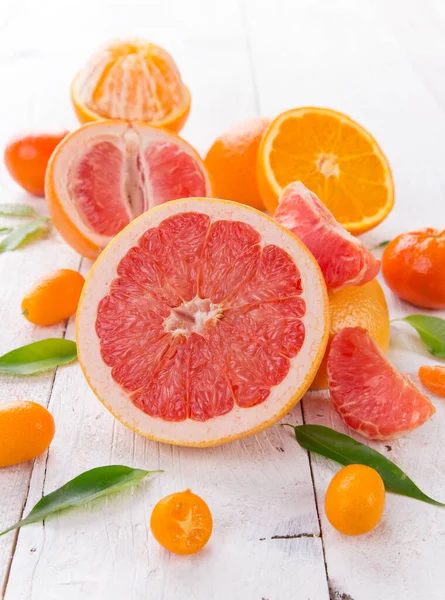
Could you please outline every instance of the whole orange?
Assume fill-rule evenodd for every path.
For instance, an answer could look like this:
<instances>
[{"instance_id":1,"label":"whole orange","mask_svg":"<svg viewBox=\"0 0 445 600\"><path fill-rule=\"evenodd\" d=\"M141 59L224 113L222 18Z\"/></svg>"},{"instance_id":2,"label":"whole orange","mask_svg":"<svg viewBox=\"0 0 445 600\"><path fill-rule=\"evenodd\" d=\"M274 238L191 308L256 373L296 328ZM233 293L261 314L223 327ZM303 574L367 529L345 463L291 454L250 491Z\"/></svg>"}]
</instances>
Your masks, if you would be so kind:
<instances>
[{"instance_id":1,"label":"whole orange","mask_svg":"<svg viewBox=\"0 0 445 600\"><path fill-rule=\"evenodd\" d=\"M205 161L212 182L215 195L220 198L246 204L264 211L264 206L257 186L256 169L257 154L262 136L271 119L260 117L255 117L237 124L229 129L215 140L208 152Z\"/></svg>"},{"instance_id":2,"label":"whole orange","mask_svg":"<svg viewBox=\"0 0 445 600\"><path fill-rule=\"evenodd\" d=\"M427 228L422 230L401 234L389 243L383 254L382 261L382 270L384 278L389 288L402 299L415 305L424 308L441 309L445 308L445 230L440 231L432 228Z\"/></svg>"},{"instance_id":3,"label":"whole orange","mask_svg":"<svg viewBox=\"0 0 445 600\"><path fill-rule=\"evenodd\" d=\"M61 140L69 133L65 131L59 134L44 134L21 136L10 141L6 147L4 154L4 162L12 178L24 189L31 194L38 196L44 196L44 185L46 168L50 158L54 150Z\"/></svg>"},{"instance_id":4,"label":"whole orange","mask_svg":"<svg viewBox=\"0 0 445 600\"><path fill-rule=\"evenodd\" d=\"M368 532L374 528L380 520L383 514L385 502L385 488L382 478L375 469L361 464L351 464L341 469L332 479L328 487L325 498L325 509L327 517L331 524L340 532L347 535L360 535Z\"/></svg>"},{"instance_id":5,"label":"whole orange","mask_svg":"<svg viewBox=\"0 0 445 600\"><path fill-rule=\"evenodd\" d=\"M0 467L11 466L37 457L47 449L54 437L55 429L54 419L47 409L35 402L22 400L0 404Z\"/></svg>"},{"instance_id":6,"label":"whole orange","mask_svg":"<svg viewBox=\"0 0 445 600\"><path fill-rule=\"evenodd\" d=\"M356 326L365 328L384 354L388 351L390 339L390 325L389 314L384 294L378 281L375 279L361 286L349 286L337 292L329 292L330 326L330 339L343 328ZM327 373L327 356L329 348L329 343L327 350L311 387L312 390L328 388Z\"/></svg>"},{"instance_id":7,"label":"whole orange","mask_svg":"<svg viewBox=\"0 0 445 600\"><path fill-rule=\"evenodd\" d=\"M82 289L85 281L83 276L76 271L68 269L60 269L46 275L37 281L34 286L30 289L23 299L21 307L24 317L34 324L43 326L57 323L68 318L76 312L77 307Z\"/></svg>"}]
</instances>

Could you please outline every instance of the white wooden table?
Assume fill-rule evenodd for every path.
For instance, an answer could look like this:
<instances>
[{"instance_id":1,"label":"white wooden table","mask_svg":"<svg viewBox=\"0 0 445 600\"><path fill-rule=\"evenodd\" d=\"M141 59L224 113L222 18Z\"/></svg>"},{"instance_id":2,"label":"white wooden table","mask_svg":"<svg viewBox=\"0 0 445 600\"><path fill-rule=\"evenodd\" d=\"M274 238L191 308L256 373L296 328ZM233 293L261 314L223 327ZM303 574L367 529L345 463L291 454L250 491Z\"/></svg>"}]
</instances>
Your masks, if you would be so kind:
<instances>
[{"instance_id":1,"label":"white wooden table","mask_svg":"<svg viewBox=\"0 0 445 600\"><path fill-rule=\"evenodd\" d=\"M6 600L226 600L439 600L445 597L445 510L389 494L384 519L373 533L357 538L342 537L327 522L323 508L324 492L337 466L300 449L288 428L274 427L258 436L213 449L185 449L149 442L127 430L108 414L87 386L77 363L52 373L24 378L0 376L0 402L24 397L47 405L56 420L56 435L48 453L31 463L0 470L0 531L26 513L39 498L88 468L111 463L166 470L138 487L0 537L0 592ZM69 100L69 85L73 75L97 46L113 37L142 36L163 45L174 55L193 96L192 113L182 134L204 154L214 137L234 122L258 114L273 116L283 109L305 105L328 106L345 112L372 130L390 160L396 183L396 207L385 223L365 237L370 246L411 228L445 225L445 3L441 0L222 0L65 0L0 0L0 146L17 131L74 128L76 124ZM37 277L57 267L80 268L85 275L90 267L54 233L46 240L0 257L0 353L41 338L64 336L74 340L73 321L49 328L35 328L20 316L20 298ZM192 558L169 555L153 541L148 524L152 507L162 496L190 487L211 506L216 527L207 549ZM445 401L433 398L437 413L429 423L398 442L374 446L408 472L425 492L445 501ZM419 365L432 362L412 331L399 324L393 328L390 359L405 372L415 373ZM326 400L310 395L285 420L297 423L321 423L346 431ZM0 173L0 201L32 201L40 213L46 214L45 201L31 199L12 182L2 165ZM415 312L386 292L393 317Z\"/></svg>"}]
</instances>

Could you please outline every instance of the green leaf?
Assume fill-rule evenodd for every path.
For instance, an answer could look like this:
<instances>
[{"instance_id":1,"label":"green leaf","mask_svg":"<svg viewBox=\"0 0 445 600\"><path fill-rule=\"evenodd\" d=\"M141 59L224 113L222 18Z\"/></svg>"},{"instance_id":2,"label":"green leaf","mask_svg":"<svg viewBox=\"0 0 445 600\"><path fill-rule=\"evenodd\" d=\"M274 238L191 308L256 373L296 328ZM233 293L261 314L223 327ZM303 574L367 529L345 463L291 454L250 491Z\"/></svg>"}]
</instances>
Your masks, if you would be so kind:
<instances>
[{"instance_id":1,"label":"green leaf","mask_svg":"<svg viewBox=\"0 0 445 600\"><path fill-rule=\"evenodd\" d=\"M408 323L416 329L420 337L426 346L429 352L433 355L440 358L445 358L445 320L438 317L422 315L423 314L415 314L404 317L402 320Z\"/></svg>"},{"instance_id":2,"label":"green leaf","mask_svg":"<svg viewBox=\"0 0 445 600\"><path fill-rule=\"evenodd\" d=\"M384 241L371 248L371 252L372 251L379 249L385 248L390 242L390 240L385 240L387 241Z\"/></svg>"},{"instance_id":3,"label":"green leaf","mask_svg":"<svg viewBox=\"0 0 445 600\"><path fill-rule=\"evenodd\" d=\"M21 375L29 375L43 370L70 363L77 358L77 350L75 342L64 339L49 338L20 347L7 353L0 357L0 373L7 373Z\"/></svg>"},{"instance_id":4,"label":"green leaf","mask_svg":"<svg viewBox=\"0 0 445 600\"><path fill-rule=\"evenodd\" d=\"M378 471L384 482L387 491L412 498L441 507L445 505L429 497L421 491L409 477L398 467L380 453L344 434L337 432L331 428L319 425L302 425L293 427L297 441L306 450L317 453L333 460L343 465L356 464L362 464L373 468Z\"/></svg>"},{"instance_id":5,"label":"green leaf","mask_svg":"<svg viewBox=\"0 0 445 600\"><path fill-rule=\"evenodd\" d=\"M0 242L0 252L11 251L16 249L24 244L41 237L47 234L49 230L49 220L45 217L40 217L32 221L26 223L17 228Z\"/></svg>"},{"instance_id":6,"label":"green leaf","mask_svg":"<svg viewBox=\"0 0 445 600\"><path fill-rule=\"evenodd\" d=\"M115 492L130 486L136 485L149 474L163 471L150 471L135 469L126 466L115 465L99 467L89 470L76 477L58 489L44 497L36 504L26 518L16 523L0 533L0 536L20 527L46 519L49 515L71 507L79 506L98 498Z\"/></svg>"},{"instance_id":7,"label":"green leaf","mask_svg":"<svg viewBox=\"0 0 445 600\"><path fill-rule=\"evenodd\" d=\"M5 235L3 234L9 233L14 230L10 227L0 227L0 234Z\"/></svg>"},{"instance_id":8,"label":"green leaf","mask_svg":"<svg viewBox=\"0 0 445 600\"><path fill-rule=\"evenodd\" d=\"M36 212L32 206L24 204L6 204L0 203L0 216L15 217L31 217L35 216Z\"/></svg>"}]
</instances>

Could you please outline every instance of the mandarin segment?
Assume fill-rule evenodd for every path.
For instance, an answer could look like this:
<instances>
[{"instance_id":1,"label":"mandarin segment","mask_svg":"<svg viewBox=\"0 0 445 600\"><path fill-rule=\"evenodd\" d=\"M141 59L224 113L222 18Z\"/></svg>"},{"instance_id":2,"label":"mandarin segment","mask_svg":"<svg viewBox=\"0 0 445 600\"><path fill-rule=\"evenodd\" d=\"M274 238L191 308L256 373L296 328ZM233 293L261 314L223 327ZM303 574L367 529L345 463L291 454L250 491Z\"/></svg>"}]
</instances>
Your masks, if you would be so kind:
<instances>
[{"instance_id":1,"label":"mandarin segment","mask_svg":"<svg viewBox=\"0 0 445 600\"><path fill-rule=\"evenodd\" d=\"M269 126L263 136L258 153L257 166L257 178L260 191L266 207L272 213L276 208L279 196L287 185L294 181L301 181L317 194L334 216L348 231L357 234L368 230L380 223L391 210L394 202L393 182L388 162L377 143L365 129L342 113L323 108L305 107L290 110L278 116Z\"/></svg>"}]
</instances>

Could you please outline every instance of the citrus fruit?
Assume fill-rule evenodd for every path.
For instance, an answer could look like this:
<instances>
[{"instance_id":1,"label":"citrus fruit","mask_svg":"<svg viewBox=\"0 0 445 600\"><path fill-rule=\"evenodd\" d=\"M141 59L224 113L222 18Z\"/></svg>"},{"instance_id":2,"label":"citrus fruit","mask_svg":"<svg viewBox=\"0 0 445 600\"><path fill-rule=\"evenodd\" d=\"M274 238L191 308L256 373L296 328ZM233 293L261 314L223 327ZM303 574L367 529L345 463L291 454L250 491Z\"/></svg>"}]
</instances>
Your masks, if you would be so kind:
<instances>
[{"instance_id":1,"label":"citrus fruit","mask_svg":"<svg viewBox=\"0 0 445 600\"><path fill-rule=\"evenodd\" d=\"M211 195L211 186L205 167L196 151L182 139L164 130L139 123L128 123L121 121L100 121L85 125L67 136L54 153L48 167L46 179L46 195L52 218L59 232L70 245L81 254L89 258L95 258L111 239L134 218L153 206L182 197Z\"/></svg>"},{"instance_id":2,"label":"citrus fruit","mask_svg":"<svg viewBox=\"0 0 445 600\"><path fill-rule=\"evenodd\" d=\"M422 308L445 309L445 279L444 275L445 255L445 230L427 228L422 230L401 234L389 243L385 248L382 259L382 270L385 281L390 289L402 299Z\"/></svg>"},{"instance_id":3,"label":"citrus fruit","mask_svg":"<svg viewBox=\"0 0 445 600\"><path fill-rule=\"evenodd\" d=\"M45 174L48 162L54 150L59 143L69 132L66 131L59 134L40 134L21 136L10 141L5 148L4 157L4 161L8 171L13 179L19 185L26 191L35 196L44 196L44 188Z\"/></svg>"},{"instance_id":4,"label":"citrus fruit","mask_svg":"<svg viewBox=\"0 0 445 600\"><path fill-rule=\"evenodd\" d=\"M329 306L331 323L330 328L330 340L338 332L346 327L364 327L384 355L388 351L390 340L390 325L389 314L384 294L379 282L375 279L365 285L357 287L348 287L338 292L329 292ZM310 389L323 389L328 387L327 372L327 358L329 347L329 343L322 363L312 384Z\"/></svg>"},{"instance_id":5,"label":"citrus fruit","mask_svg":"<svg viewBox=\"0 0 445 600\"><path fill-rule=\"evenodd\" d=\"M177 67L171 55L160 47L144 40L137 39L113 42L98 50L76 76L71 87L71 98L78 118L81 123L103 119L120 119L130 121L141 121L177 132L183 127L189 114L191 98L188 89L183 83Z\"/></svg>"},{"instance_id":6,"label":"citrus fruit","mask_svg":"<svg viewBox=\"0 0 445 600\"><path fill-rule=\"evenodd\" d=\"M153 535L159 544L171 552L183 555L188 555L196 553L204 547L211 537L213 525L212 515L208 506L203 499L189 490L182 492L175 493L165 497L156 504L152 512L150 523L150 527Z\"/></svg>"},{"instance_id":7,"label":"citrus fruit","mask_svg":"<svg viewBox=\"0 0 445 600\"><path fill-rule=\"evenodd\" d=\"M333 216L314 193L309 191L301 182L295 182L288 185L284 190L279 200L279 204L274 214L274 218L298 237L311 251L320 266L329 290L339 290L348 286L360 286L376 277L380 268L380 262L365 247L359 240L346 231L344 227L337 222Z\"/></svg>"},{"instance_id":8,"label":"citrus fruit","mask_svg":"<svg viewBox=\"0 0 445 600\"><path fill-rule=\"evenodd\" d=\"M87 279L77 313L77 341L80 362L89 384L108 409L123 423L151 439L183 445L204 446L218 444L257 432L275 422L299 400L311 383L325 350L329 324L326 287L317 263L307 248L289 232L263 213L237 203L212 199L192 198L157 206L134 221L111 242L96 262Z\"/></svg>"},{"instance_id":9,"label":"citrus fruit","mask_svg":"<svg viewBox=\"0 0 445 600\"><path fill-rule=\"evenodd\" d=\"M435 408L427 397L418 390L408 377L400 373L384 358L375 342L371 339L366 330L360 327L347 327L338 332L331 341L327 363L329 389L334 407L346 424L364 437L383 440L396 438L422 425L435 413Z\"/></svg>"},{"instance_id":10,"label":"citrus fruit","mask_svg":"<svg viewBox=\"0 0 445 600\"><path fill-rule=\"evenodd\" d=\"M217 197L235 201L252 206L259 209L265 209L257 186L256 171L257 153L262 136L271 119L260 117L255 117L237 124L226 131L215 140L208 152L205 159L205 163L212 181L214 192Z\"/></svg>"},{"instance_id":11,"label":"citrus fruit","mask_svg":"<svg viewBox=\"0 0 445 600\"><path fill-rule=\"evenodd\" d=\"M328 487L325 498L325 507L326 515L332 526L341 533L352 536L365 534L372 530L378 523L383 515L385 503L385 488L382 478L376 470L368 466L359 464L351 464L341 469L333 478Z\"/></svg>"},{"instance_id":12,"label":"citrus fruit","mask_svg":"<svg viewBox=\"0 0 445 600\"><path fill-rule=\"evenodd\" d=\"M375 227L388 215L394 204L394 190L391 172L388 162L374 138L360 125L342 113L324 108L305 107L290 110L279 115L269 126L262 139L258 153L257 172L258 185L266 208L272 213L276 209L279 197L286 186L293 181L301 181L318 196L338 221L351 233L358 234Z\"/></svg>"},{"instance_id":13,"label":"citrus fruit","mask_svg":"<svg viewBox=\"0 0 445 600\"><path fill-rule=\"evenodd\" d=\"M33 459L43 453L49 446L53 438L55 430L54 419L47 409L35 402L22 400L0 404L0 467L6 467Z\"/></svg>"},{"instance_id":14,"label":"citrus fruit","mask_svg":"<svg viewBox=\"0 0 445 600\"><path fill-rule=\"evenodd\" d=\"M27 320L34 324L43 326L50 325L57 323L68 318L76 312L77 307L82 289L85 281L83 276L76 271L68 269L60 269L46 275L37 281L24 297L21 306L23 314Z\"/></svg>"},{"instance_id":15,"label":"citrus fruit","mask_svg":"<svg viewBox=\"0 0 445 600\"><path fill-rule=\"evenodd\" d=\"M445 397L445 366L421 366L418 371L418 375L421 382L428 390L441 397Z\"/></svg>"}]
</instances>

